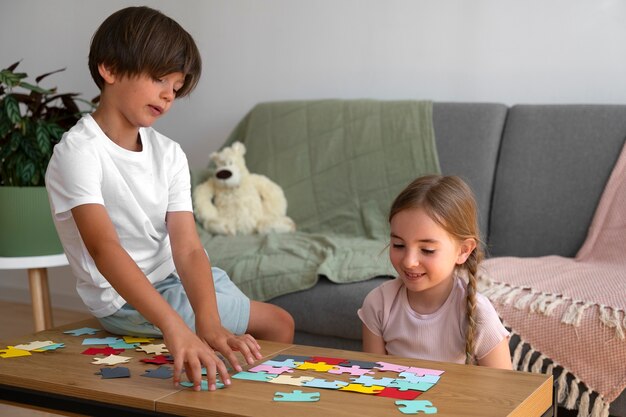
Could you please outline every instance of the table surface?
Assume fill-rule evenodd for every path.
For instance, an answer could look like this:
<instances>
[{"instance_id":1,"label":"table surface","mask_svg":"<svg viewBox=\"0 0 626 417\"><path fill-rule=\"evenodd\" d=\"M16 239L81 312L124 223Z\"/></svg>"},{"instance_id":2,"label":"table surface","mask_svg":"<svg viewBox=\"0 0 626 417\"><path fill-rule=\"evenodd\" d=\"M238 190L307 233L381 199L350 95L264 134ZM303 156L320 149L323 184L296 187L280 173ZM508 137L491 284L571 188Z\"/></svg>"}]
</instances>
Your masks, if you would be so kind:
<instances>
[{"instance_id":1,"label":"table surface","mask_svg":"<svg viewBox=\"0 0 626 417\"><path fill-rule=\"evenodd\" d=\"M0 269L20 269L43 268L62 266L68 265L68 261L66 256L63 252L62 254L50 255L34 256L12 257L0 257Z\"/></svg>"},{"instance_id":2,"label":"table surface","mask_svg":"<svg viewBox=\"0 0 626 417\"><path fill-rule=\"evenodd\" d=\"M171 379L159 379L140 377L144 372L159 366L144 363L139 360L152 355L127 349L120 355L133 357L129 363L118 365L130 368L131 378L103 379L94 373L102 366L90 364L94 356L80 354L89 346L82 345L83 338L102 337L109 335L102 331L94 335L75 336L64 334L64 330L86 327L101 328L96 320L90 320L29 335L10 341L0 341L0 349L37 340L65 343L65 348L47 352L35 352L30 356L14 358L0 358L0 386L24 389L76 399L110 403L129 408L175 415L186 415L284 417L297 415L318 416L403 416L395 404L395 399L357 393L234 379L230 387L212 392L197 392L180 387L174 387ZM435 369L445 371L437 385L421 395L418 399L431 401L439 417L456 416L517 416L530 417L543 415L552 405L552 376L438 362L434 362L307 346L292 345L260 341L264 358L257 363L264 362L277 354L342 358L365 361L383 361L401 365ZM273 402L275 392L290 392L297 389L307 392L320 392L319 402ZM296 370L291 376L307 375L312 376L329 375L311 371ZM349 375L333 375L333 378L349 382ZM376 377L397 375L377 373Z\"/></svg>"}]
</instances>

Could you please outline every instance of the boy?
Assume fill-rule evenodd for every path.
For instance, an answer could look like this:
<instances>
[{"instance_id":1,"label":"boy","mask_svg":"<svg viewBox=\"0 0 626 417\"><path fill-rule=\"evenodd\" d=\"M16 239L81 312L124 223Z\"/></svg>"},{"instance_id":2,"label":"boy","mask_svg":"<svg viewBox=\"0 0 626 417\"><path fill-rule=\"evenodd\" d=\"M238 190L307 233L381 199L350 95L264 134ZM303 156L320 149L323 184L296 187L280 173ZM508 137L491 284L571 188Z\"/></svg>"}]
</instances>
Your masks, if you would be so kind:
<instances>
[{"instance_id":1,"label":"boy","mask_svg":"<svg viewBox=\"0 0 626 417\"><path fill-rule=\"evenodd\" d=\"M238 290L223 271L212 267L196 232L191 202L189 172L186 158L179 145L149 127L168 111L175 98L186 96L196 87L201 71L201 58L192 37L172 19L155 10L145 7L128 7L113 14L102 23L92 40L89 57L90 73L101 90L100 106L90 115L86 115L67 133L56 147L48 168L46 179L55 224L77 282L77 292L106 330L120 334L161 336L174 358L174 383L178 384L183 368L197 391L200 387L202 366L207 367L209 390L214 390L218 371L226 385L230 384L228 371L214 351L220 352L238 371L242 370L233 351L239 351L249 364L262 357L253 336L288 343L293 339L294 320L287 312L273 305L251 301Z\"/></svg>"}]
</instances>

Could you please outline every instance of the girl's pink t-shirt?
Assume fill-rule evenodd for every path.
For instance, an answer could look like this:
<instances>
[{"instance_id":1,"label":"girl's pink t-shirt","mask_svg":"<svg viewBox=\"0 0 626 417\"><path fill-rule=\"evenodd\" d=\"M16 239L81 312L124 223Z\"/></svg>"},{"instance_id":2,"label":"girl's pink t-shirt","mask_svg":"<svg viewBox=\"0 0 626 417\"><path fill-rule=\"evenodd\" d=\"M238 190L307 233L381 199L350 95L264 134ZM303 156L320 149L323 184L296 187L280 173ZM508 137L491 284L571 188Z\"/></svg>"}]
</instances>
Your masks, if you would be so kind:
<instances>
[{"instance_id":1,"label":"girl's pink t-shirt","mask_svg":"<svg viewBox=\"0 0 626 417\"><path fill-rule=\"evenodd\" d=\"M371 332L383 338L388 354L398 356L465 364L465 330L467 326L466 307L466 292L467 284L460 278L456 277L452 291L442 306L432 314L418 314L409 306L406 288L399 278L386 282L373 290L366 296L362 307L358 311L359 317ZM490 301L478 292L476 298L476 318L477 322L475 342L475 358L480 360L510 334L503 325Z\"/></svg>"}]
</instances>

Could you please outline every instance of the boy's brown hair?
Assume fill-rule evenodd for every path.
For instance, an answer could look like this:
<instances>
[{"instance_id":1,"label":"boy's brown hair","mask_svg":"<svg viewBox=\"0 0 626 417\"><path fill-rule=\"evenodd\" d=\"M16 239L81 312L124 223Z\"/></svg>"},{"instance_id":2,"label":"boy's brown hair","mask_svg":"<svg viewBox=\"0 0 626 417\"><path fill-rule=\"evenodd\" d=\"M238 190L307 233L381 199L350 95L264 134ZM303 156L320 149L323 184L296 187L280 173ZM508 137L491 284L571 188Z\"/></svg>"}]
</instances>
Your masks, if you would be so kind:
<instances>
[{"instance_id":1,"label":"boy's brown hair","mask_svg":"<svg viewBox=\"0 0 626 417\"><path fill-rule=\"evenodd\" d=\"M101 90L105 83L98 70L98 65L105 64L115 75L132 77L144 74L157 78L176 72L182 72L185 76L184 85L176 93L176 98L186 96L197 86L201 72L201 58L193 38L175 21L157 10L143 6L124 8L110 15L100 26L92 37L89 58L89 67L92 77Z\"/></svg>"},{"instance_id":2,"label":"boy's brown hair","mask_svg":"<svg viewBox=\"0 0 626 417\"><path fill-rule=\"evenodd\" d=\"M403 190L396 198L392 204L389 215L389 222L397 212L412 208L423 208L431 219L441 226L450 235L459 241L467 239L475 239L476 246L463 265L457 265L457 269L465 272L468 280L466 303L466 312L468 320L468 325L466 331L466 363L470 364L474 362L474 350L476 326L476 301L477 285L476 278L478 267L484 256L481 244L477 212L477 207L474 195L469 186L458 176L429 175L416 179Z\"/></svg>"}]
</instances>

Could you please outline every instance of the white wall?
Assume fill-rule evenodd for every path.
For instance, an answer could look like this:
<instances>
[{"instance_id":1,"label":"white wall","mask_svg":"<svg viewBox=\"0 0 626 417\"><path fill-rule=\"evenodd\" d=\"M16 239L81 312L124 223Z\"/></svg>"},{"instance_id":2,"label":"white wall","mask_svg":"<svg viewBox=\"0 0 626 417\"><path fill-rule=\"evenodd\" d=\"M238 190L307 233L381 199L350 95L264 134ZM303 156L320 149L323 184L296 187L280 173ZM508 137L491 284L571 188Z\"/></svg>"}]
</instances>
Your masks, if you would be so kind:
<instances>
[{"instance_id":1,"label":"white wall","mask_svg":"<svg viewBox=\"0 0 626 417\"><path fill-rule=\"evenodd\" d=\"M20 68L33 76L65 66L68 70L46 80L61 90L79 92L89 99L99 93L88 74L87 59L90 37L102 19L123 6L145 4L172 16L195 37L204 61L203 78L192 96L179 102L155 127L182 144L193 168L205 166L209 152L217 149L237 122L256 102L293 99L328 98L432 99L438 101L484 101L506 103L626 103L626 2L615 0L397 0L146 0L141 3L118 0L0 0L0 67L5 67L21 59ZM54 268L50 274L54 305L80 308L68 268ZM27 300L25 272L0 271L0 299L16 298Z\"/></svg>"}]
</instances>

